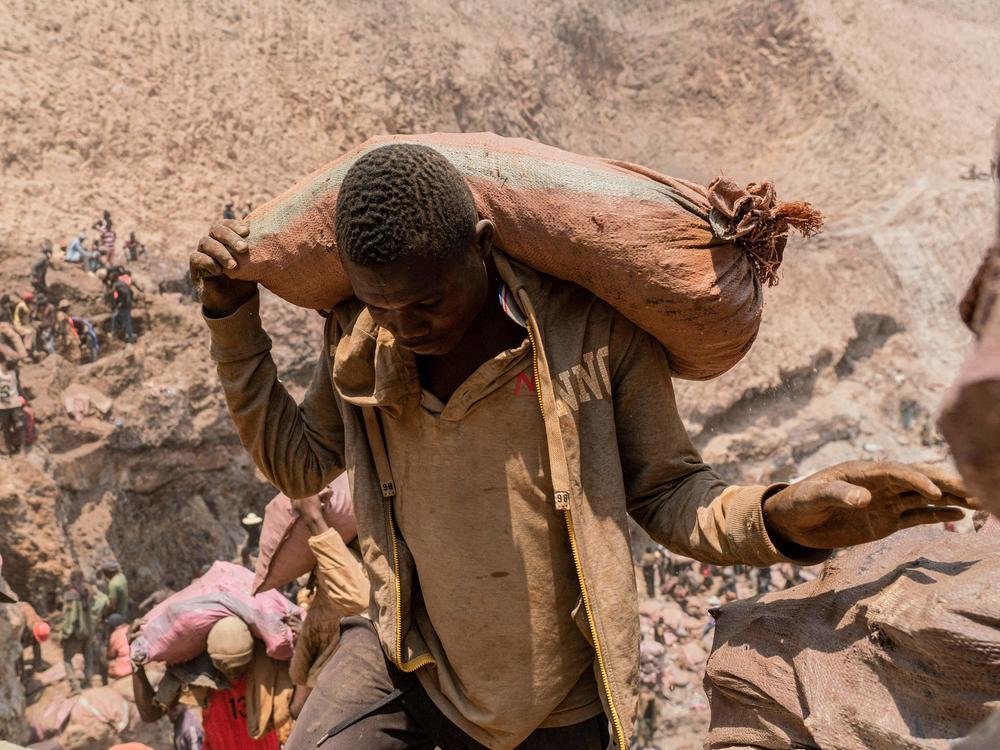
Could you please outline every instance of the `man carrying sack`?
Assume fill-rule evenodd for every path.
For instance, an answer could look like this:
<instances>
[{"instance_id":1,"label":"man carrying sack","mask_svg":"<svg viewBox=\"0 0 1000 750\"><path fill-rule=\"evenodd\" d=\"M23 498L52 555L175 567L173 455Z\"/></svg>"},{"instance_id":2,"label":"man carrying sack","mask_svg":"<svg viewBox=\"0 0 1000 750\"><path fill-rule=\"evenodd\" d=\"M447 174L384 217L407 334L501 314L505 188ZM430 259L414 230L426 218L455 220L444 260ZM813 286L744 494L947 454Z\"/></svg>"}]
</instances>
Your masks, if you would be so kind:
<instances>
[{"instance_id":1,"label":"man carrying sack","mask_svg":"<svg viewBox=\"0 0 1000 750\"><path fill-rule=\"evenodd\" d=\"M241 440L264 475L290 498L313 495L346 468L350 473L361 546L372 589L371 620L345 618L339 648L323 670L288 742L289 749L359 750L454 748L626 750L635 728L639 668L637 599L627 524L629 515L657 542L683 555L716 564L821 563L834 548L871 541L908 526L958 519L966 493L953 478L899 463L843 463L792 485L730 486L700 460L678 417L664 346L591 293L515 262L494 245L494 223L479 218L467 184L449 161L427 146L399 144L373 149L355 162L343 179L336 205L336 246L356 297L332 309L312 382L301 404L295 404L279 380L260 318L257 284L228 277L248 248L249 227L239 220L215 224L191 257L221 382Z\"/></svg>"}]
</instances>

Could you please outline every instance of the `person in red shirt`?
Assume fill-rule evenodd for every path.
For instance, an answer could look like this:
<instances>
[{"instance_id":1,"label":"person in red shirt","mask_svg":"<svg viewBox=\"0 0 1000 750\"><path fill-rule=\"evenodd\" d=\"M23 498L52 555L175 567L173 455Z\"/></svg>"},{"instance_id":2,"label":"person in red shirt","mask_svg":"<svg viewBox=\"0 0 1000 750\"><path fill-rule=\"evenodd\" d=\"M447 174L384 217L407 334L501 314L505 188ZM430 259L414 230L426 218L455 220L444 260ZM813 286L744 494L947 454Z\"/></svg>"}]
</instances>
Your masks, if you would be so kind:
<instances>
[{"instance_id":1,"label":"person in red shirt","mask_svg":"<svg viewBox=\"0 0 1000 750\"><path fill-rule=\"evenodd\" d=\"M287 710L276 711L274 705L262 705L260 701L260 674L266 671L268 657L261 644L256 643L246 623L236 617L226 617L216 623L209 634L206 651L211 665L198 664L204 658L171 667L155 691L149 682L142 665L134 665L133 687L139 714L145 722L156 722L179 702L184 685L202 706L202 724L204 732L204 750L279 750L280 746L273 719L278 714L287 715Z\"/></svg>"},{"instance_id":2,"label":"person in red shirt","mask_svg":"<svg viewBox=\"0 0 1000 750\"><path fill-rule=\"evenodd\" d=\"M111 628L107 649L108 673L111 677L116 679L128 676L132 671L129 645L127 639L128 625L120 614L114 613L107 618L106 622Z\"/></svg>"}]
</instances>

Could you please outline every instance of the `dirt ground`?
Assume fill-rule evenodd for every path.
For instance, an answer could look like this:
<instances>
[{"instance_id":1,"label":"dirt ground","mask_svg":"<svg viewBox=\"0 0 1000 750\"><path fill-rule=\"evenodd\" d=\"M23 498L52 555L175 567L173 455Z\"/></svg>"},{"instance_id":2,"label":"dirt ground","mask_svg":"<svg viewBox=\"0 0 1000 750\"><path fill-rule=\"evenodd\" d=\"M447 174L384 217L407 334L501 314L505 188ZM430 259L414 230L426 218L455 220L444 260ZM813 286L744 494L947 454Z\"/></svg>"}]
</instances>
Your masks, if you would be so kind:
<instances>
[{"instance_id":1,"label":"dirt ground","mask_svg":"<svg viewBox=\"0 0 1000 750\"><path fill-rule=\"evenodd\" d=\"M648 165L662 172L704 182L723 172L744 181L774 178L780 197L810 200L828 216L824 235L789 244L780 287L770 290L761 335L747 359L716 382L677 384L682 413L703 455L733 482L788 480L849 457L943 461L947 453L932 420L970 339L955 310L958 300L992 236L993 188L988 180L966 179L971 167L986 172L1000 91L1000 5L989 0L781 0L488 2L416 0L404 3L248 2L159 3L8 0L0 33L0 292L24 289L41 240L66 241L110 209L121 241L133 229L149 251L131 270L149 293L137 315L140 337L134 347L107 340L108 314L96 279L57 264L48 282L98 327L104 347L98 362L84 365L54 355L22 369L22 380L37 415L39 440L25 456L0 460L0 546L6 580L43 610L55 608L57 592L74 565L91 574L104 556L120 560L139 599L165 583L185 583L211 559L237 557L245 538L238 519L271 496L238 444L217 388L197 307L182 291L186 256L226 202L257 205L344 150L377 133L488 130ZM316 350L319 316L268 298L263 313L285 379L295 391L304 387ZM77 383L111 398L111 408L75 418L65 408L65 391ZM0 691L0 736L24 739L24 729L13 688ZM696 717L660 742L664 749L696 747L703 722Z\"/></svg>"}]
</instances>

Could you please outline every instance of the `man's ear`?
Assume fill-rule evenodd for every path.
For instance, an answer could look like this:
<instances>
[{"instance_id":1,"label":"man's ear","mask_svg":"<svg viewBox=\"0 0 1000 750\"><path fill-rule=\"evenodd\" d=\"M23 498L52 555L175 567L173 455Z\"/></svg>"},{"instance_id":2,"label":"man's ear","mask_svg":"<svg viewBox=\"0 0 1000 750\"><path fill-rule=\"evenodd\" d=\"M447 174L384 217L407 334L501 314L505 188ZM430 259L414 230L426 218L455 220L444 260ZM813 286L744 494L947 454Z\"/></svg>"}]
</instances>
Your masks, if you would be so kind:
<instances>
[{"instance_id":1,"label":"man's ear","mask_svg":"<svg viewBox=\"0 0 1000 750\"><path fill-rule=\"evenodd\" d=\"M488 257L492 251L495 226L492 221L485 219L480 221L476 224L474 241L477 253L484 261Z\"/></svg>"}]
</instances>

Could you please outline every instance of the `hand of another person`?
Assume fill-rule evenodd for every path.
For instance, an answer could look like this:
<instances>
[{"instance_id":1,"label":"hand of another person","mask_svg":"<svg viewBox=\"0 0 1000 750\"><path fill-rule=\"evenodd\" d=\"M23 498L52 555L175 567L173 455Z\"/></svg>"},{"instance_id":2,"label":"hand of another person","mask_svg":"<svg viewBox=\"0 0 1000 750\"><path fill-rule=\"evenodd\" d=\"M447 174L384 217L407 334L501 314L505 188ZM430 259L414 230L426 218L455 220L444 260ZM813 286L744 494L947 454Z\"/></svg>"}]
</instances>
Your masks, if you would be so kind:
<instances>
[{"instance_id":1,"label":"hand of another person","mask_svg":"<svg viewBox=\"0 0 1000 750\"><path fill-rule=\"evenodd\" d=\"M233 279L225 274L237 267L237 256L247 253L249 246L245 239L249 234L249 225L239 220L225 220L211 226L208 234L200 239L196 250L189 258L191 278L197 289L206 313L212 317L225 317L231 314L255 294L257 287L256 282Z\"/></svg>"},{"instance_id":2,"label":"hand of another person","mask_svg":"<svg viewBox=\"0 0 1000 750\"><path fill-rule=\"evenodd\" d=\"M308 497L293 501L293 505L302 517L308 528L311 536L316 536L330 529L323 515L324 501L324 495L321 493L316 495L312 495Z\"/></svg>"},{"instance_id":3,"label":"hand of another person","mask_svg":"<svg viewBox=\"0 0 1000 750\"><path fill-rule=\"evenodd\" d=\"M141 628L146 622L144 618L139 618L131 623L127 631L126 636L127 642L131 645L138 637Z\"/></svg>"},{"instance_id":4,"label":"hand of another person","mask_svg":"<svg viewBox=\"0 0 1000 750\"><path fill-rule=\"evenodd\" d=\"M862 544L886 537L898 530L918 525L959 520L963 517L962 508L975 507L974 501L969 498L960 478L951 472L933 466L892 462L850 461L825 469L779 491L764 502L763 509L766 529L779 549L790 543L811 549L832 549Z\"/></svg>"}]
</instances>

